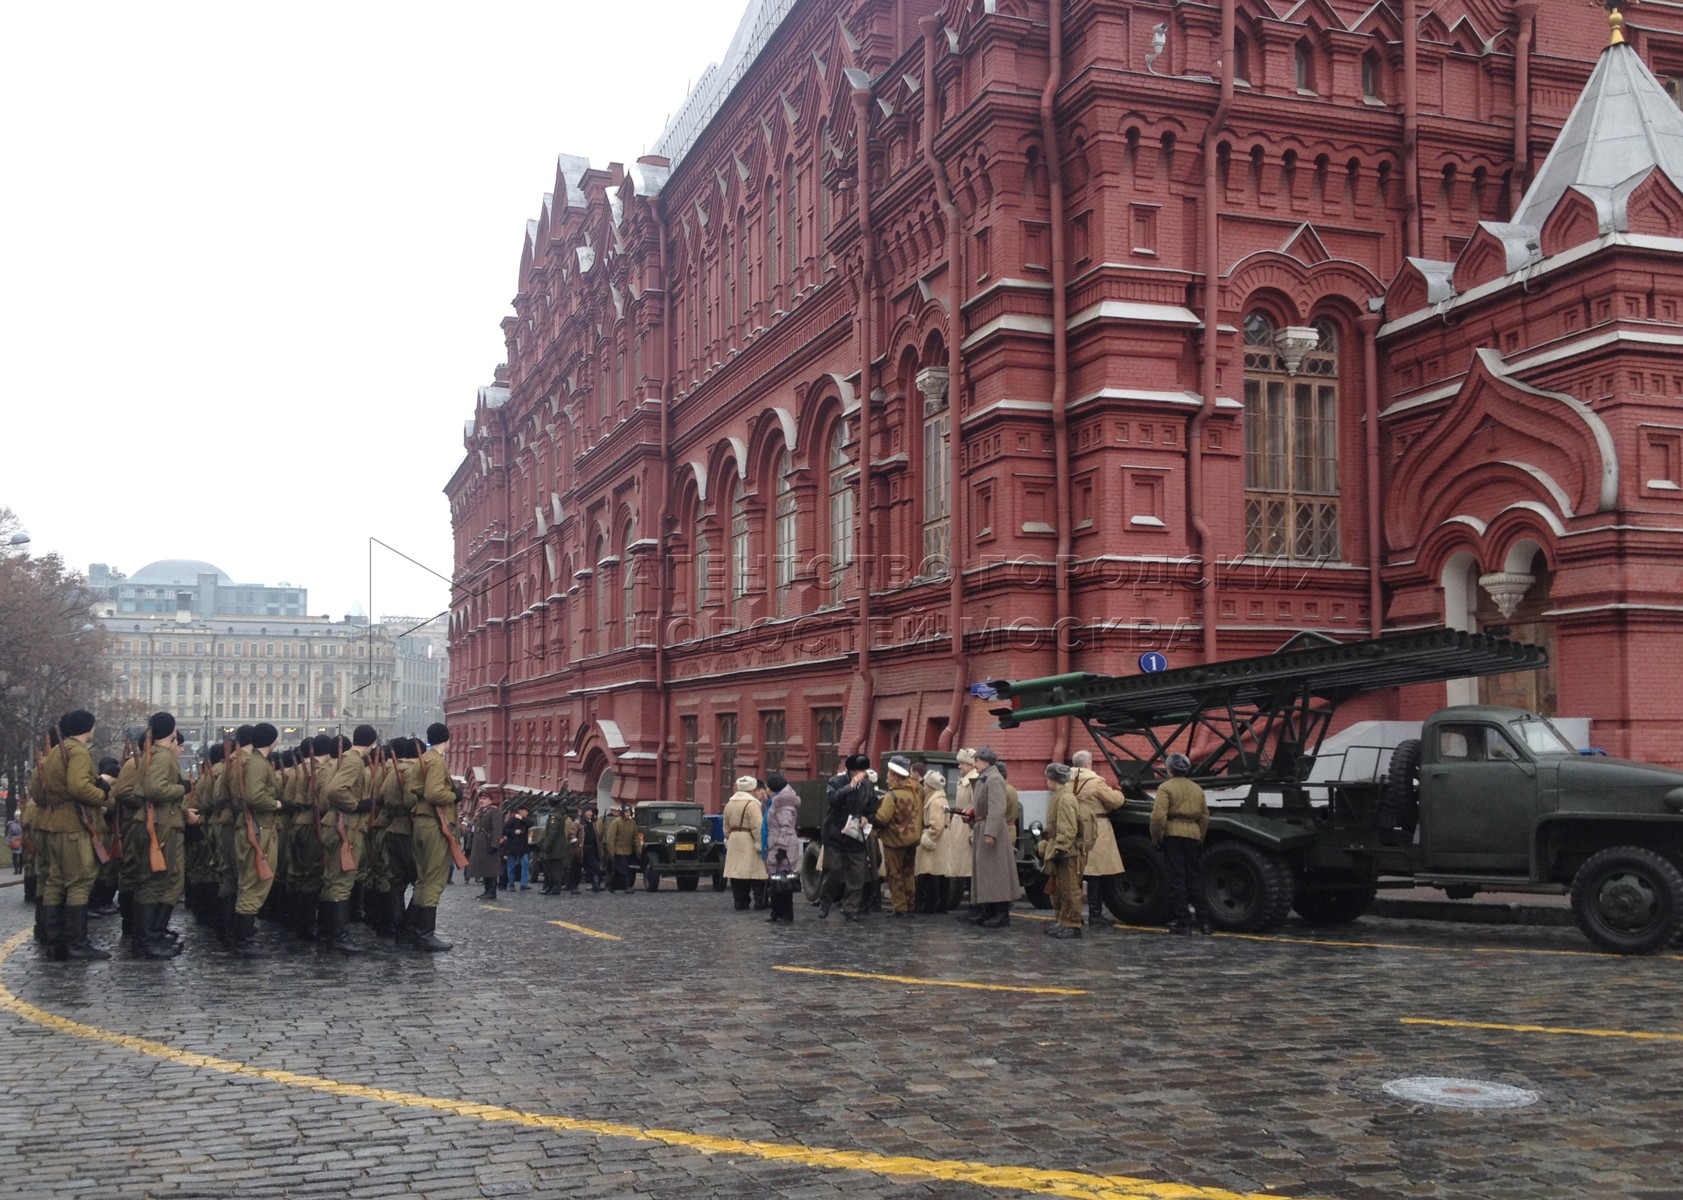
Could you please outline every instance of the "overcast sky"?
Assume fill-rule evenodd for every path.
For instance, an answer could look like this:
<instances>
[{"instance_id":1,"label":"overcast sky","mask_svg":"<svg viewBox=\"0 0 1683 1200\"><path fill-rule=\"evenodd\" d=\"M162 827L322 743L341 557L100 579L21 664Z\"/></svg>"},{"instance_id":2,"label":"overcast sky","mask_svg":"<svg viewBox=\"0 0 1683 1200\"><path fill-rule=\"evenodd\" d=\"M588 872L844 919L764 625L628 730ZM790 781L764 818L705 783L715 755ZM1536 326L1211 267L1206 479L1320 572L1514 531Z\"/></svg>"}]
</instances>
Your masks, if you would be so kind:
<instances>
[{"instance_id":1,"label":"overcast sky","mask_svg":"<svg viewBox=\"0 0 1683 1200\"><path fill-rule=\"evenodd\" d=\"M0 191L0 387L0 506L16 510L38 553L57 552L80 571L99 561L128 573L158 558L206 559L241 581L307 586L312 611L338 617L367 602L370 535L448 575L453 550L443 486L462 456L461 426L504 351L500 326L514 292L526 220L536 218L562 152L628 164L647 151L708 63L723 57L748 0L427 4L339 0L335 3L52 3L0 6L0 147L7 183ZM374 611L429 616L448 606L446 585L380 548L373 566Z\"/></svg>"}]
</instances>

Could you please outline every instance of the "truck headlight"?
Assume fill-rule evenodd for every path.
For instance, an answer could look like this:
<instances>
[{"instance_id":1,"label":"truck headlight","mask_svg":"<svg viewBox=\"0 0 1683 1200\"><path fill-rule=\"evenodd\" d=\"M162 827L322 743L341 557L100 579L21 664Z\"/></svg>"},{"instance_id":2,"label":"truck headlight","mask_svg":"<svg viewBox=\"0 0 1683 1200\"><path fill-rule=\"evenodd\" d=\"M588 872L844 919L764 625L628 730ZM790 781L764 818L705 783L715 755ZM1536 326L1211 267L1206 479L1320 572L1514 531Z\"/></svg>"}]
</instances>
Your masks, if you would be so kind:
<instances>
[{"instance_id":1,"label":"truck headlight","mask_svg":"<svg viewBox=\"0 0 1683 1200\"><path fill-rule=\"evenodd\" d=\"M701 838L701 845L710 845L712 841L710 834L704 834Z\"/></svg>"},{"instance_id":2,"label":"truck headlight","mask_svg":"<svg viewBox=\"0 0 1683 1200\"><path fill-rule=\"evenodd\" d=\"M676 840L675 836L670 834L665 837L665 844L669 846L674 845Z\"/></svg>"}]
</instances>

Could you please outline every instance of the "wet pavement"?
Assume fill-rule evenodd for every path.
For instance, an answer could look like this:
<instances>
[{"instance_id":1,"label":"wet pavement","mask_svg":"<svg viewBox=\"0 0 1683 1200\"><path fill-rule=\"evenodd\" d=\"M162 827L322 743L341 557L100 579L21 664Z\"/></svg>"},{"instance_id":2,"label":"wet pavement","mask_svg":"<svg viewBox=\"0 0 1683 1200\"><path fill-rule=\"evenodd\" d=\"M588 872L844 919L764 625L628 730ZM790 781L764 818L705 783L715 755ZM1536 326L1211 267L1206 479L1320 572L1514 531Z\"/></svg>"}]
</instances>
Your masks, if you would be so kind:
<instances>
[{"instance_id":1,"label":"wet pavement","mask_svg":"<svg viewBox=\"0 0 1683 1200\"><path fill-rule=\"evenodd\" d=\"M1623 959L1598 953L1572 928L1480 927L1370 918L1333 933L1290 922L1274 936L1185 937L1105 926L1076 942L1044 938L1045 916L1024 909L1001 931L976 931L945 917L844 923L799 903L792 928L733 910L728 894L506 895L490 906L460 884L446 890L438 929L457 949L438 956L382 948L354 958L285 950L255 964L229 958L178 913L188 951L173 962L41 963L23 935L0 966L1 1000L0 1192L20 1197L591 1196L990 1196L1472 1198L1683 1197L1683 955ZM1446 1097L1476 1103L1490 1084L1536 1095L1525 1108L1450 1108L1385 1086L1412 1076L1449 1080ZM27 927L29 911L5 891L0 938Z\"/></svg>"}]
</instances>

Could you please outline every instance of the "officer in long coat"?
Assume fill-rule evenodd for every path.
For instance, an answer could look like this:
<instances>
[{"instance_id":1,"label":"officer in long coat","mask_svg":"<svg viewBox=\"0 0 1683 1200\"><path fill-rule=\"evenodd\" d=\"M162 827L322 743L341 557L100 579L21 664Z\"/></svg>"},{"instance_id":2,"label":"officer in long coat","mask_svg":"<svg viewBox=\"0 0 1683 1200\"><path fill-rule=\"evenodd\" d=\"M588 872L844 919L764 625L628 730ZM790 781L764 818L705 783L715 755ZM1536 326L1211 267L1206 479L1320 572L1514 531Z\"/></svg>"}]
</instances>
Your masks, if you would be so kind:
<instances>
[{"instance_id":1,"label":"officer in long coat","mask_svg":"<svg viewBox=\"0 0 1683 1200\"><path fill-rule=\"evenodd\" d=\"M1089 920L1095 923L1103 918L1104 893L1124 871L1112 825L1107 814L1123 806L1124 798L1119 789L1109 786L1092 768L1092 751L1078 750L1071 757L1072 766L1070 788L1083 810L1094 819L1095 840L1085 866Z\"/></svg>"},{"instance_id":2,"label":"officer in long coat","mask_svg":"<svg viewBox=\"0 0 1683 1200\"><path fill-rule=\"evenodd\" d=\"M468 877L481 877L484 882L484 890L480 899L490 901L497 900L497 883L502 870L501 845L503 838L504 818L501 807L487 800L482 802L475 816L473 844L466 873Z\"/></svg>"},{"instance_id":3,"label":"officer in long coat","mask_svg":"<svg viewBox=\"0 0 1683 1200\"><path fill-rule=\"evenodd\" d=\"M1045 770L1050 790L1045 837L1039 848L1043 870L1049 875L1056 906L1056 922L1046 930L1048 935L1060 938L1082 937L1080 897L1081 880L1088 851L1094 841L1094 820L1074 795L1070 785L1072 769L1061 763L1051 763Z\"/></svg>"},{"instance_id":4,"label":"officer in long coat","mask_svg":"<svg viewBox=\"0 0 1683 1200\"><path fill-rule=\"evenodd\" d=\"M997 752L985 746L975 754L981 770L972 786L974 802L973 823L972 901L980 912L969 919L981 928L997 928L1009 924L1009 905L1022 894L1017 877L1013 848L1013 829L1008 826L1006 783L999 771Z\"/></svg>"}]
</instances>

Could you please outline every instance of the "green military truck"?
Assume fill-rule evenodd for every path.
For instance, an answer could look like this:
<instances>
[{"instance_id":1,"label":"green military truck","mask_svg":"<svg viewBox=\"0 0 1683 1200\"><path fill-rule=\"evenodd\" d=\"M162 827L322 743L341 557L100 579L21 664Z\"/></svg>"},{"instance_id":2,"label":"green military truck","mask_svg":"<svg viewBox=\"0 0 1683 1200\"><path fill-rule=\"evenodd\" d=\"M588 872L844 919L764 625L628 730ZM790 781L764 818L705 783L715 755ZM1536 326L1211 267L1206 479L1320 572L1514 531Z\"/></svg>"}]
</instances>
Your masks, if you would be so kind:
<instances>
[{"instance_id":1,"label":"green military truck","mask_svg":"<svg viewBox=\"0 0 1683 1200\"><path fill-rule=\"evenodd\" d=\"M703 876L711 876L714 890L723 890L724 846L713 837L700 805L686 802L643 801L634 806L634 818L637 829L637 852L646 891L658 891L663 878L672 877L679 891L696 891Z\"/></svg>"},{"instance_id":2,"label":"green military truck","mask_svg":"<svg viewBox=\"0 0 1683 1200\"><path fill-rule=\"evenodd\" d=\"M1683 770L1577 752L1544 716L1487 704L1441 709L1423 723L1421 737L1372 752L1364 772L1316 759L1337 707L1355 694L1384 688L1541 668L1548 660L1541 648L1484 635L1436 630L1349 643L1300 634L1275 654L1124 678L1078 674L989 685L1010 707L995 710L1005 728L1059 716L1082 720L1106 755L1128 800L1111 815L1126 873L1109 902L1122 920L1151 924L1167 917L1161 856L1149 841L1150 788L1167 775L1162 762L1171 751L1188 754L1196 778L1215 798L1202 863L1204 893L1219 928L1250 932L1274 929L1294 910L1312 925L1336 925L1362 916L1380 889L1436 886L1455 899L1490 890L1567 893L1580 928L1598 947L1620 954L1654 954L1683 936Z\"/></svg>"}]
</instances>

